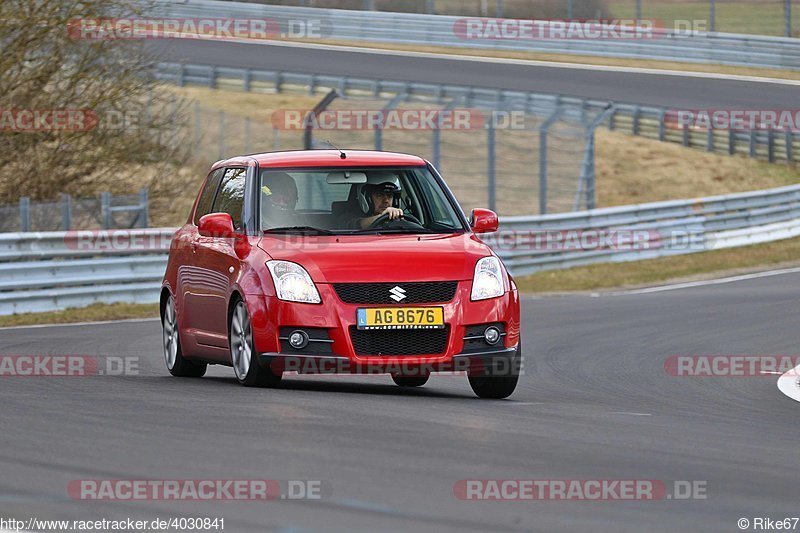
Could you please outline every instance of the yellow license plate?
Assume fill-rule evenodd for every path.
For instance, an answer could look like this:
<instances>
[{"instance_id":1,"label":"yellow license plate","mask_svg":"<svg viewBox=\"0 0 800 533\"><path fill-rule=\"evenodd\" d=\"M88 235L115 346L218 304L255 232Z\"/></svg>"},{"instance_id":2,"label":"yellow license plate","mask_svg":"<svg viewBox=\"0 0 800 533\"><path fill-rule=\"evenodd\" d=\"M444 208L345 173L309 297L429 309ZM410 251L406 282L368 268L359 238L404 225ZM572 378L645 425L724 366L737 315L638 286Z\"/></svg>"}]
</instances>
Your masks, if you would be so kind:
<instances>
[{"instance_id":1,"label":"yellow license plate","mask_svg":"<svg viewBox=\"0 0 800 533\"><path fill-rule=\"evenodd\" d=\"M439 329L444 328L444 316L442 307L427 307L423 308L381 308L357 309L358 329Z\"/></svg>"}]
</instances>

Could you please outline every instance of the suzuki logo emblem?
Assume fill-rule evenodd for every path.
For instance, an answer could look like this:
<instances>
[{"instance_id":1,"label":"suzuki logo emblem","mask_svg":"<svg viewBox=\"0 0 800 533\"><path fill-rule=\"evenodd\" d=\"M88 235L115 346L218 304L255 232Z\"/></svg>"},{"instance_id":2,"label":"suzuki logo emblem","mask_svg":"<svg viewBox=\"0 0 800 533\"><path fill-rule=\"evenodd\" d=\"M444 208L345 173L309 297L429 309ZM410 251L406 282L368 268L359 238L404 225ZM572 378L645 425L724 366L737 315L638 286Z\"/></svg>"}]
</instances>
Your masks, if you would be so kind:
<instances>
[{"instance_id":1,"label":"suzuki logo emblem","mask_svg":"<svg viewBox=\"0 0 800 533\"><path fill-rule=\"evenodd\" d=\"M406 298L406 291L398 286L396 286L389 291L392 299L396 302L400 302Z\"/></svg>"}]
</instances>

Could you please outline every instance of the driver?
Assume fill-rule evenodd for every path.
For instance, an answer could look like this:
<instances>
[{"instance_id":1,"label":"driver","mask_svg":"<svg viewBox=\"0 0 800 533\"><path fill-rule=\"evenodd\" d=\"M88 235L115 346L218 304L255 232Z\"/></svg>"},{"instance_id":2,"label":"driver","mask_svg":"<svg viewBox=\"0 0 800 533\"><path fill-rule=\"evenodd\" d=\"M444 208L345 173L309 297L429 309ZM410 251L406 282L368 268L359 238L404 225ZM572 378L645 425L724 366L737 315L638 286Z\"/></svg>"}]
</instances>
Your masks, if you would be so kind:
<instances>
[{"instance_id":1,"label":"driver","mask_svg":"<svg viewBox=\"0 0 800 533\"><path fill-rule=\"evenodd\" d=\"M348 221L347 226L353 229L369 229L373 223L383 216L387 215L387 222L404 218L404 211L398 207L401 188L399 178L394 174L388 174L372 174L367 184L363 185L358 194L358 202L361 209L361 216Z\"/></svg>"},{"instance_id":2,"label":"driver","mask_svg":"<svg viewBox=\"0 0 800 533\"><path fill-rule=\"evenodd\" d=\"M281 172L264 172L262 176L262 216L272 226L291 224L296 217L295 210L298 200L298 190L294 179L288 174Z\"/></svg>"}]
</instances>

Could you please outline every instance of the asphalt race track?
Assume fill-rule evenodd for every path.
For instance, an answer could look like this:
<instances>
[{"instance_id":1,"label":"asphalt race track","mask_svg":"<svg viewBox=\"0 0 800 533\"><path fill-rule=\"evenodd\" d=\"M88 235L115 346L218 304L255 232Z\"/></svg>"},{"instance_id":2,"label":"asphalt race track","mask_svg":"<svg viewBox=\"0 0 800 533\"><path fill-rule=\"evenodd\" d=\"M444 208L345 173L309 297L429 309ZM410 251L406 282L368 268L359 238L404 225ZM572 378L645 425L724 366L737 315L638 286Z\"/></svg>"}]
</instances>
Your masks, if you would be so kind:
<instances>
[{"instance_id":1,"label":"asphalt race track","mask_svg":"<svg viewBox=\"0 0 800 533\"><path fill-rule=\"evenodd\" d=\"M607 71L507 63L488 63L465 58L453 59L414 57L401 53L387 55L370 50L348 51L296 46L292 44L262 44L192 40L168 40L149 43L153 50L159 53L164 61L182 62L196 64L339 75L376 79L437 83L560 94L604 100L691 109L793 109L797 107L799 86L795 85L711 78Z\"/></svg>"},{"instance_id":2,"label":"asphalt race track","mask_svg":"<svg viewBox=\"0 0 800 533\"><path fill-rule=\"evenodd\" d=\"M236 385L231 369L214 367L205 379L170 378L162 361L158 321L0 330L0 354L74 354L138 358L138 375L77 377L0 377L2 447L0 454L2 516L84 520L194 516L225 517L225 531L608 531L737 531L738 518L797 516L798 405L776 390L776 376L740 378L691 378L670 376L664 369L665 359L674 354L797 354L797 303L800 299L800 273L652 294L525 298L523 310L525 372L519 389L508 401L485 401L475 398L463 376L436 376L422 390L404 390L393 385L389 377L288 377L280 390L248 389ZM319 480L324 488L321 500L256 502L120 501L82 501L69 498L67 484L75 479L238 479ZM464 479L663 480L670 489L675 479L706 482L707 499L644 501L464 501L454 497L453 484Z\"/></svg>"}]
</instances>

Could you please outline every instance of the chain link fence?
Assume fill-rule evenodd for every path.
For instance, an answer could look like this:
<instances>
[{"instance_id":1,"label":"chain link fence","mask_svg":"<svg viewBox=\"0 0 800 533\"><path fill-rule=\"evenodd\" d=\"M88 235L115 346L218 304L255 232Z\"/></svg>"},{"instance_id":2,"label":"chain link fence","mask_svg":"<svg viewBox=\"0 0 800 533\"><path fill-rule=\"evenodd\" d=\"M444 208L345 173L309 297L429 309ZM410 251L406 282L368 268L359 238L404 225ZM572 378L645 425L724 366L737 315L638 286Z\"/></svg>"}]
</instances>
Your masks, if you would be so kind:
<instances>
[{"instance_id":1,"label":"chain link fence","mask_svg":"<svg viewBox=\"0 0 800 533\"><path fill-rule=\"evenodd\" d=\"M48 231L68 231L72 229L120 229L147 228L149 215L149 191L143 188L138 195L114 195L102 192L99 198L87 198L75 199L68 195L62 195L58 201L41 201L33 202L27 197L20 198L19 204L0 206L0 233L13 232Z\"/></svg>"}]
</instances>

